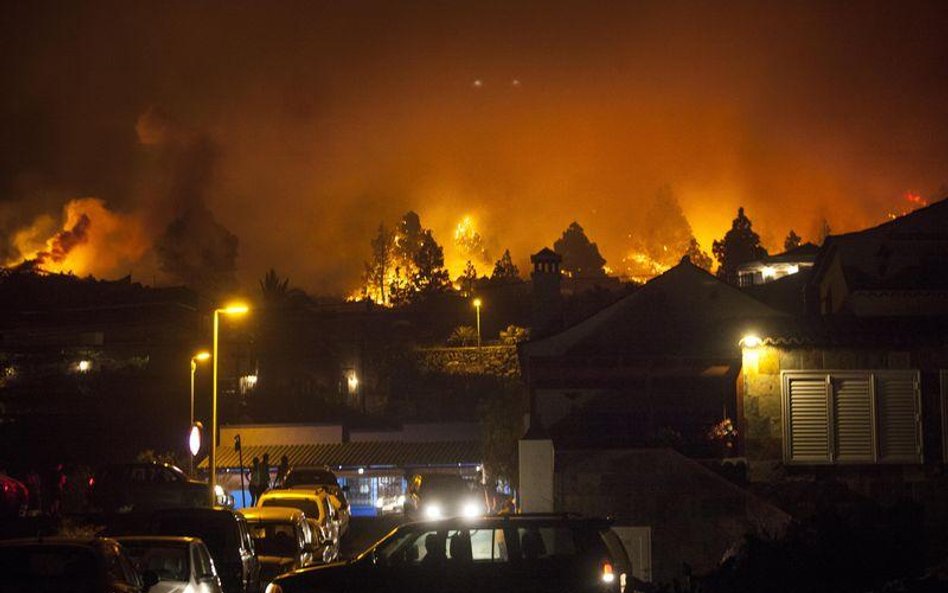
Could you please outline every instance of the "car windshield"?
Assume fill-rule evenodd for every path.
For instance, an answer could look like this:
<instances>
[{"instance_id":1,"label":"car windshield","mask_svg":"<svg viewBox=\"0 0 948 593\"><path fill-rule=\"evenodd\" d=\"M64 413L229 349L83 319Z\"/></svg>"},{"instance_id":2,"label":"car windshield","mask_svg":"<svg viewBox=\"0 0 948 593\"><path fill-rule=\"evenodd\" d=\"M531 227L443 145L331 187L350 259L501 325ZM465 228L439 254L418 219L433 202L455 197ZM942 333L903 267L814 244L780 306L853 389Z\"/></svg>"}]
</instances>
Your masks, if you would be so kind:
<instances>
[{"instance_id":1,"label":"car windshield","mask_svg":"<svg viewBox=\"0 0 948 593\"><path fill-rule=\"evenodd\" d=\"M296 509L302 511L308 517L316 519L322 516L317 503L315 500L300 498L267 497L259 504L263 507L282 507Z\"/></svg>"},{"instance_id":2,"label":"car windshield","mask_svg":"<svg viewBox=\"0 0 948 593\"><path fill-rule=\"evenodd\" d=\"M256 550L259 555L264 556L293 557L298 553L298 541L295 526L291 523L263 522L255 523L251 522L249 526Z\"/></svg>"},{"instance_id":3,"label":"car windshield","mask_svg":"<svg viewBox=\"0 0 948 593\"><path fill-rule=\"evenodd\" d=\"M161 580L170 581L189 581L189 571L188 548L186 544L170 543L137 542L123 541L122 544L129 556L140 572L151 571L155 572Z\"/></svg>"},{"instance_id":4,"label":"car windshield","mask_svg":"<svg viewBox=\"0 0 948 593\"><path fill-rule=\"evenodd\" d=\"M440 477L436 478L429 478L424 480L419 490L420 497L461 497L470 494L471 490L465 481L461 478L447 477Z\"/></svg>"},{"instance_id":5,"label":"car windshield","mask_svg":"<svg viewBox=\"0 0 948 593\"><path fill-rule=\"evenodd\" d=\"M293 470L286 479L285 485L289 487L306 484L323 485L328 485L337 486L337 481L336 476L331 472L327 470Z\"/></svg>"},{"instance_id":6,"label":"car windshield","mask_svg":"<svg viewBox=\"0 0 948 593\"><path fill-rule=\"evenodd\" d=\"M30 546L18 547L0 547L0 572L3 582L14 590L31 591L41 591L53 593L66 592L92 592L97 590L96 556L93 551L79 546Z\"/></svg>"}]
</instances>

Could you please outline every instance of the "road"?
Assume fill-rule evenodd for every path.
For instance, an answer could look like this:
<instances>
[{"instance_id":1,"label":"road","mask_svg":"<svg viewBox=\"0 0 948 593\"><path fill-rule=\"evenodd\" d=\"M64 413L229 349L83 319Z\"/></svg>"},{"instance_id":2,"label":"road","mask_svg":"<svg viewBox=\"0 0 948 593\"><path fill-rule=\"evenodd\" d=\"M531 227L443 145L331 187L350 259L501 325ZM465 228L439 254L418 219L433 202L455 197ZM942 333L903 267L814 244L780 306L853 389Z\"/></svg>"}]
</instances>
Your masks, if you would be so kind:
<instances>
[{"instance_id":1,"label":"road","mask_svg":"<svg viewBox=\"0 0 948 593\"><path fill-rule=\"evenodd\" d=\"M343 539L341 547L341 554L345 557L352 557L358 554L373 544L402 522L402 515L392 515L384 517L351 517L349 531Z\"/></svg>"}]
</instances>

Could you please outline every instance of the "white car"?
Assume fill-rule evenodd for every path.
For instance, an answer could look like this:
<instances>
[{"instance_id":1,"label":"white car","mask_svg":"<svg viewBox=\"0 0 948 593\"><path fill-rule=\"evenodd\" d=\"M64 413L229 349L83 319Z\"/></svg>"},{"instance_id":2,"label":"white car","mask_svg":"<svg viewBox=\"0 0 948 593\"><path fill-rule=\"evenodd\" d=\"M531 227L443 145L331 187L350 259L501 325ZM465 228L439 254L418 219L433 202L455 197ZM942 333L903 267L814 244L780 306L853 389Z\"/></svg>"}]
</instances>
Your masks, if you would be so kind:
<instances>
[{"instance_id":1,"label":"white car","mask_svg":"<svg viewBox=\"0 0 948 593\"><path fill-rule=\"evenodd\" d=\"M340 523L338 515L327 492L320 490L312 490L300 488L271 490L263 494L257 502L256 507L285 507L297 509L303 512L317 535L317 541L322 549L321 557L317 557L325 563L333 562L338 558L340 547Z\"/></svg>"},{"instance_id":2,"label":"white car","mask_svg":"<svg viewBox=\"0 0 948 593\"><path fill-rule=\"evenodd\" d=\"M149 593L222 593L221 584L212 559L207 548L201 539L192 537L144 536L124 536L113 538L120 543L141 574L154 573L158 578L158 583L148 589Z\"/></svg>"}]
</instances>

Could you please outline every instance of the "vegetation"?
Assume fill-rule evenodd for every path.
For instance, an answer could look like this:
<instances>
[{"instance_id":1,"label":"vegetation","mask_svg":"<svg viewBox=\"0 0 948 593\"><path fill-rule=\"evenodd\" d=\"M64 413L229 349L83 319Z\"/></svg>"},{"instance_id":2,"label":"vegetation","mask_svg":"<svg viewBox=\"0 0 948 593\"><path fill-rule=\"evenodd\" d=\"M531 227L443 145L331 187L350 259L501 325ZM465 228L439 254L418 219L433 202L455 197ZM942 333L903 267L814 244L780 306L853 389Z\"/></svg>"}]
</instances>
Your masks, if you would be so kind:
<instances>
[{"instance_id":1,"label":"vegetation","mask_svg":"<svg viewBox=\"0 0 948 593\"><path fill-rule=\"evenodd\" d=\"M794 230L790 229L789 233L784 242L784 251L790 251L797 248L801 246L802 242L801 237L796 234Z\"/></svg>"},{"instance_id":2,"label":"vegetation","mask_svg":"<svg viewBox=\"0 0 948 593\"><path fill-rule=\"evenodd\" d=\"M560 239L556 240L554 244L554 250L563 257L562 270L569 275L580 277L600 277L605 276L604 266L606 261L601 255L596 244L590 241L586 235L584 230L575 220L564 232Z\"/></svg>"},{"instance_id":3,"label":"vegetation","mask_svg":"<svg viewBox=\"0 0 948 593\"><path fill-rule=\"evenodd\" d=\"M719 264L717 275L731 284L737 284L737 269L741 265L767 256L767 251L761 246L759 235L753 231L751 220L745 215L744 208L740 207L730 229L721 241L714 241L712 250Z\"/></svg>"}]
</instances>

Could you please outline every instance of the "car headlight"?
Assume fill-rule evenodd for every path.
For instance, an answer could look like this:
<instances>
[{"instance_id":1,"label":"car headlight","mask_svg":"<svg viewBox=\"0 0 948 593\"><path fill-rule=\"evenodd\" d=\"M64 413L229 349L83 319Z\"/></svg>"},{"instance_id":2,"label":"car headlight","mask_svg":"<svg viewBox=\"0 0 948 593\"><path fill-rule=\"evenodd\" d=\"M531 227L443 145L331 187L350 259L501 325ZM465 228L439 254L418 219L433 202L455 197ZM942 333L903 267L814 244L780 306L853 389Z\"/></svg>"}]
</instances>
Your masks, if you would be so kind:
<instances>
[{"instance_id":1,"label":"car headlight","mask_svg":"<svg viewBox=\"0 0 948 593\"><path fill-rule=\"evenodd\" d=\"M427 519L436 520L443 518L443 511L440 505L436 503L432 503L425 507L424 514Z\"/></svg>"},{"instance_id":2,"label":"car headlight","mask_svg":"<svg viewBox=\"0 0 948 593\"><path fill-rule=\"evenodd\" d=\"M214 489L215 497L219 500L224 500L225 496L225 492L223 488L220 484L215 484Z\"/></svg>"},{"instance_id":3,"label":"car headlight","mask_svg":"<svg viewBox=\"0 0 948 593\"><path fill-rule=\"evenodd\" d=\"M478 502L474 501L468 501L463 504L461 511L462 516L466 518L474 518L480 516L483 512L482 506Z\"/></svg>"}]
</instances>

